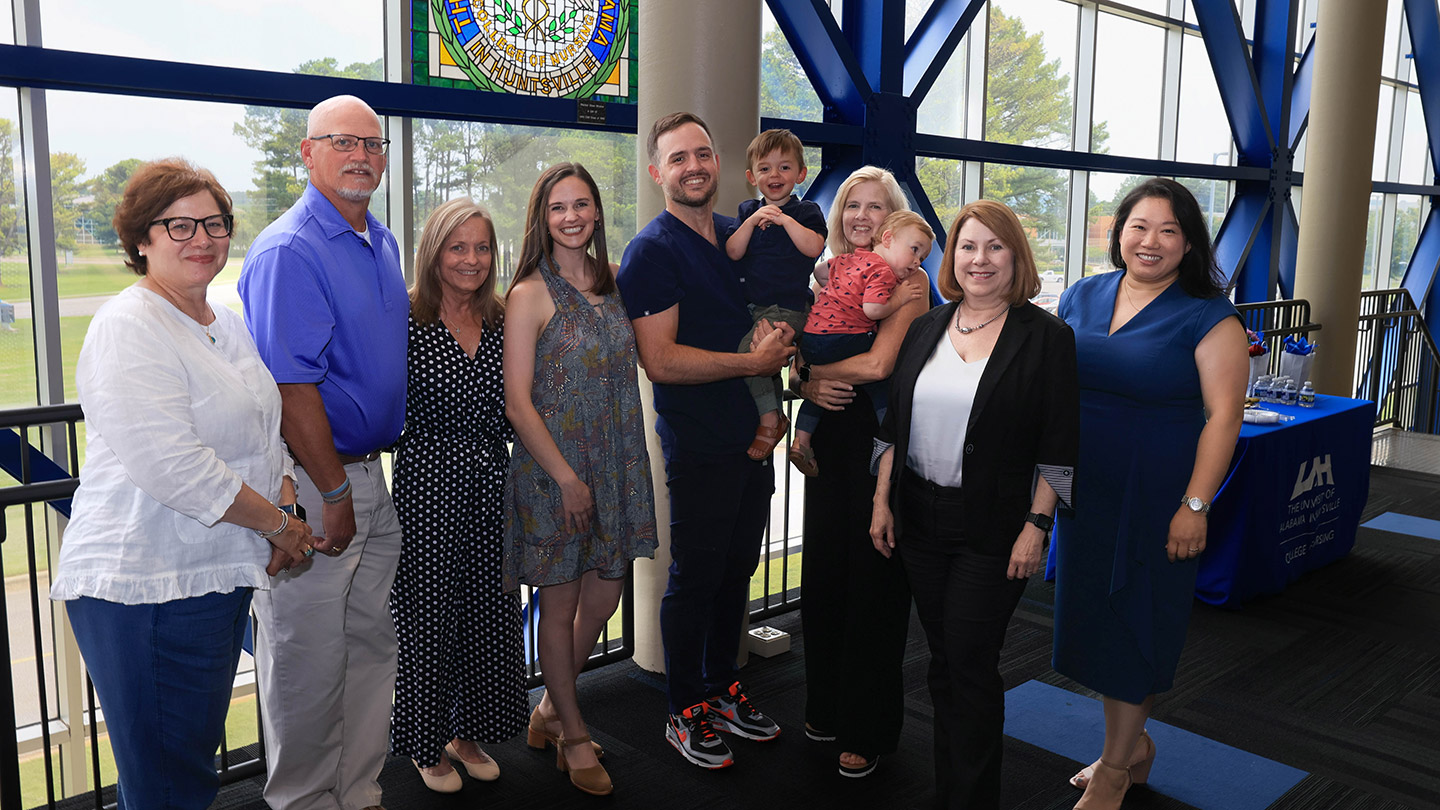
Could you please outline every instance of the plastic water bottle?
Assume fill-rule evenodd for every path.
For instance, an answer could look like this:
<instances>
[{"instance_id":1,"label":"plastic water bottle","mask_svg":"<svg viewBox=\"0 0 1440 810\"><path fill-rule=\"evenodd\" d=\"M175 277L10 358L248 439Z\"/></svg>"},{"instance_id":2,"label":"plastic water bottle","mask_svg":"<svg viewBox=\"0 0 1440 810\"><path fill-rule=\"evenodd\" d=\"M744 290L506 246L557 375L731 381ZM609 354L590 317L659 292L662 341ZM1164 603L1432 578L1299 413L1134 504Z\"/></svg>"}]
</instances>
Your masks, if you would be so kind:
<instances>
[{"instance_id":1,"label":"plastic water bottle","mask_svg":"<svg viewBox=\"0 0 1440 810\"><path fill-rule=\"evenodd\" d=\"M1286 405L1293 406L1297 404L1298 398L1298 391L1293 379L1287 378L1281 394L1281 403Z\"/></svg>"},{"instance_id":2,"label":"plastic water bottle","mask_svg":"<svg viewBox=\"0 0 1440 810\"><path fill-rule=\"evenodd\" d=\"M1253 392L1253 396L1261 402L1268 402L1271 394L1271 375L1265 374L1258 377L1254 386Z\"/></svg>"},{"instance_id":3,"label":"plastic water bottle","mask_svg":"<svg viewBox=\"0 0 1440 810\"><path fill-rule=\"evenodd\" d=\"M1311 381L1307 380L1299 391L1298 398L1298 403L1301 407L1312 408L1315 406L1315 391Z\"/></svg>"},{"instance_id":4,"label":"plastic water bottle","mask_svg":"<svg viewBox=\"0 0 1440 810\"><path fill-rule=\"evenodd\" d=\"M1268 401L1272 404L1278 404L1283 402L1283 390L1287 378L1282 375L1276 375L1272 380L1270 388L1270 397Z\"/></svg>"}]
</instances>

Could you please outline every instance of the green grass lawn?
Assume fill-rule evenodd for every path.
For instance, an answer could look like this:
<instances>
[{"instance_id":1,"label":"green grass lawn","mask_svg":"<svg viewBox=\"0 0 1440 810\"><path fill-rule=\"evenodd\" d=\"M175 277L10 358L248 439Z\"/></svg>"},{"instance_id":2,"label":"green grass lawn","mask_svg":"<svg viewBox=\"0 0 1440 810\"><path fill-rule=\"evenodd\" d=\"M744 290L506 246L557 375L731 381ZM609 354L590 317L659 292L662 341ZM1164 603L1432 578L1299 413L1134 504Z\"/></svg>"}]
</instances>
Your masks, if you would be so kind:
<instances>
[{"instance_id":1,"label":"green grass lawn","mask_svg":"<svg viewBox=\"0 0 1440 810\"><path fill-rule=\"evenodd\" d=\"M99 246L84 246L73 254L70 263L66 264L63 256L57 259L57 288L60 299L114 294L133 283L137 277L123 262L123 257L118 248L103 248ZM7 285L14 285L13 289L0 289L0 297L11 303L30 301L29 284L16 284L14 279L29 272L23 257L4 260L5 269L3 275ZM231 256L215 283L234 282L238 277L243 261L243 254Z\"/></svg>"},{"instance_id":2,"label":"green grass lawn","mask_svg":"<svg viewBox=\"0 0 1440 810\"><path fill-rule=\"evenodd\" d=\"M28 322L22 322L25 327L14 332L0 332L0 408L33 405L35 401L35 387L33 339ZM0 545L0 562L7 577L29 571L24 545L16 540L25 536L24 510L18 507L5 509L6 542ZM63 361L66 401L75 401L74 373L80 347L92 316L61 318L61 349ZM82 462L85 448L85 427L83 422L78 426L77 437ZM37 548L37 558L42 571L48 566L43 548ZM15 485L14 479L0 472L0 486ZM37 522L44 518L36 511Z\"/></svg>"}]
</instances>

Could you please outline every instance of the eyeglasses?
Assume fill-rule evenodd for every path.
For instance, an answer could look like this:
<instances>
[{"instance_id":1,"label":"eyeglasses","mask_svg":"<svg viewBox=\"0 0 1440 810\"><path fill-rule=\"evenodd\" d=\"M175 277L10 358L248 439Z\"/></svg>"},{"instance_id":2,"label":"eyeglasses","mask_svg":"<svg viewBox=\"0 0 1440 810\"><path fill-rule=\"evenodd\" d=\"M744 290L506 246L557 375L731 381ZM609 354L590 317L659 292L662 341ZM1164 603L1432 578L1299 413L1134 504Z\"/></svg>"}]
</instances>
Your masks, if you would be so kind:
<instances>
[{"instance_id":1,"label":"eyeglasses","mask_svg":"<svg viewBox=\"0 0 1440 810\"><path fill-rule=\"evenodd\" d=\"M348 153L354 151L362 142L367 153L375 155L384 155L390 143L390 139L375 137L363 138L359 136L344 134L330 134L319 136L312 136L308 140L330 140L332 146L336 151Z\"/></svg>"},{"instance_id":2,"label":"eyeglasses","mask_svg":"<svg viewBox=\"0 0 1440 810\"><path fill-rule=\"evenodd\" d=\"M178 242L188 241L196 235L198 226L202 226L209 237L217 239L228 237L232 234L234 218L231 214L218 214L202 219L187 217L173 217L155 220L149 223L150 226L163 225L172 240Z\"/></svg>"}]
</instances>

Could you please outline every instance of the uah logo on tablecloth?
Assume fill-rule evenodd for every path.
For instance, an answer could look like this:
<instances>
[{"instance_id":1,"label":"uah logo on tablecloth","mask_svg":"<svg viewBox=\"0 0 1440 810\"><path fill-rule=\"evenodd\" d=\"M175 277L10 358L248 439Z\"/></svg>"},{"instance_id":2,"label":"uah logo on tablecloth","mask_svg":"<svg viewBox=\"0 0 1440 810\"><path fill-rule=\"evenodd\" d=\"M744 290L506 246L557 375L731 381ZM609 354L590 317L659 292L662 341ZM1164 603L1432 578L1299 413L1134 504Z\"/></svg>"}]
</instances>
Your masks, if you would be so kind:
<instances>
[{"instance_id":1,"label":"uah logo on tablecloth","mask_svg":"<svg viewBox=\"0 0 1440 810\"><path fill-rule=\"evenodd\" d=\"M605 87L608 95L624 96L628 90L628 78L617 67L628 46L631 0L430 0L433 20L450 58L479 89L519 94L554 97L589 98Z\"/></svg>"},{"instance_id":2,"label":"uah logo on tablecloth","mask_svg":"<svg viewBox=\"0 0 1440 810\"><path fill-rule=\"evenodd\" d=\"M1316 456L1312 462L1301 461L1291 498L1292 501L1316 487L1324 485L1334 485L1334 480L1330 454L1326 454L1323 458Z\"/></svg>"}]
</instances>

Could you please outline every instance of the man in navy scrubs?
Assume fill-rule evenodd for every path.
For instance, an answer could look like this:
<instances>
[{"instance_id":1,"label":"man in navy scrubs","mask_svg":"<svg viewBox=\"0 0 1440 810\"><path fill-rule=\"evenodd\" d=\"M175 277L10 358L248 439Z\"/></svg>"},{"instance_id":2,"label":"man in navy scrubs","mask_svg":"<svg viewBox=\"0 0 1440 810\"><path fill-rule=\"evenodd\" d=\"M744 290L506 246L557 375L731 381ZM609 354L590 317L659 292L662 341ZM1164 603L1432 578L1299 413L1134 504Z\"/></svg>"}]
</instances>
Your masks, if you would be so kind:
<instances>
[{"instance_id":1,"label":"man in navy scrubs","mask_svg":"<svg viewBox=\"0 0 1440 810\"><path fill-rule=\"evenodd\" d=\"M731 752L716 730L755 740L775 739L780 728L750 703L737 679L736 660L751 576L757 565L774 482L771 460L753 461L745 455L759 420L743 377L775 375L793 353L793 329L781 323L745 354L733 351L752 324L745 299L722 243L734 221L713 211L720 165L706 124L692 113L673 113L654 122L647 141L650 175L665 193L665 209L629 243L617 278L633 326L641 362L654 386L657 431L664 453L671 508L671 568L659 615L666 662L669 711L666 738L690 762L712 770L733 764Z\"/></svg>"}]
</instances>

